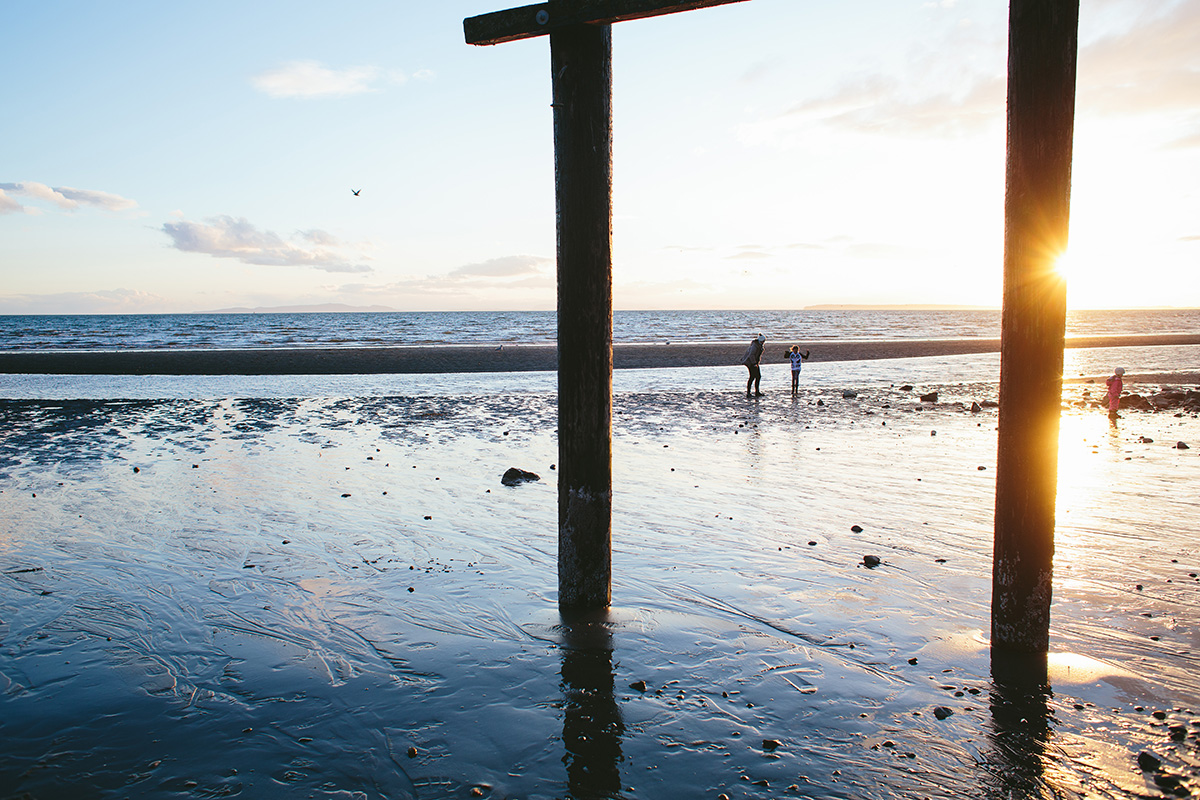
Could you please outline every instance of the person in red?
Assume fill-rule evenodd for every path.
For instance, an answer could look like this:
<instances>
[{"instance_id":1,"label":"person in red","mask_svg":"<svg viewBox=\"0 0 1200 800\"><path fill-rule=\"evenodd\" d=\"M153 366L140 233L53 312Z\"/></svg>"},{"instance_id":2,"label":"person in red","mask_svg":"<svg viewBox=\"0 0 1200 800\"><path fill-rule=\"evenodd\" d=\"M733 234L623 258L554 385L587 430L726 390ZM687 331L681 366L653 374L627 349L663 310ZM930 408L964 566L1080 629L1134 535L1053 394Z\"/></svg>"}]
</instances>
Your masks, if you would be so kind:
<instances>
[{"instance_id":1,"label":"person in red","mask_svg":"<svg viewBox=\"0 0 1200 800\"><path fill-rule=\"evenodd\" d=\"M1109 417L1115 419L1118 417L1118 410L1120 397L1123 389L1123 381L1122 377L1126 371L1121 367L1116 367L1113 375L1107 378L1107 396L1109 407Z\"/></svg>"}]
</instances>

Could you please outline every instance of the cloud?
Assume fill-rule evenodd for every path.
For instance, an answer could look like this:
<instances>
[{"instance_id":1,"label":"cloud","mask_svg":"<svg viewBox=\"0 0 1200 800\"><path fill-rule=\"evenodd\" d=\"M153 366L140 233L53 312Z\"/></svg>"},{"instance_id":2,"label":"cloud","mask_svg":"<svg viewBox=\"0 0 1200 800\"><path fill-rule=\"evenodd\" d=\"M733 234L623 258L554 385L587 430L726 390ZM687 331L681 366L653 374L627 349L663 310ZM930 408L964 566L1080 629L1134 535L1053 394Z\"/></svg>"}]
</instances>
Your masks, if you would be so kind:
<instances>
[{"instance_id":1,"label":"cloud","mask_svg":"<svg viewBox=\"0 0 1200 800\"><path fill-rule=\"evenodd\" d=\"M556 277L553 259L529 255L515 255L490 259L480 263L464 265L444 274L411 278L384 284L348 284L335 288L340 294L375 299L421 296L460 299L472 297L491 300L499 291L540 300L553 300Z\"/></svg>"},{"instance_id":2,"label":"cloud","mask_svg":"<svg viewBox=\"0 0 1200 800\"><path fill-rule=\"evenodd\" d=\"M1159 12L1154 7L1162 4L1125 4L1125 13L1134 15L1134 19L1123 19L1114 32L1106 34L1081 47L1079 58L1080 106L1103 113L1139 113L1165 111L1194 112L1200 92L1200 3L1181 1Z\"/></svg>"},{"instance_id":3,"label":"cloud","mask_svg":"<svg viewBox=\"0 0 1200 800\"><path fill-rule=\"evenodd\" d=\"M121 313L159 313L171 310L171 305L164 297L137 290L120 288L112 290L39 294L0 295L0 313L11 314L98 314Z\"/></svg>"},{"instance_id":4,"label":"cloud","mask_svg":"<svg viewBox=\"0 0 1200 800\"><path fill-rule=\"evenodd\" d=\"M17 182L15 183L0 183L0 213L10 213L25 211L33 213L33 209L22 205L10 197L6 193L38 200L52 204L63 210L73 211L82 206L93 207L112 212L129 210L137 207L136 201L103 191L77 189L72 187L52 187L36 182Z\"/></svg>"},{"instance_id":5,"label":"cloud","mask_svg":"<svg viewBox=\"0 0 1200 800\"><path fill-rule=\"evenodd\" d=\"M13 213L19 213L23 211L24 207L20 205L17 201L8 196L3 188L0 188L0 214Z\"/></svg>"},{"instance_id":6,"label":"cloud","mask_svg":"<svg viewBox=\"0 0 1200 800\"><path fill-rule=\"evenodd\" d=\"M972 133L1003 123L1008 79L1003 58L986 55L1003 53L1002 42L970 38L960 29L945 43L910 61L910 75L900 76L882 71L859 76L824 96L804 99L776 117L741 126L739 137L752 144L785 140L806 124L823 124L854 132L953 137ZM1110 4L1119 20L1111 30L1080 46L1077 80L1078 110L1117 114L1178 112L1194 114L1200 91L1200 2L1181 2L1166 5L1125 2ZM953 8L954 2L926 2L925 8ZM1173 148L1194 146L1194 136L1172 143ZM940 77L946 75L958 76L950 86Z\"/></svg>"},{"instance_id":7,"label":"cloud","mask_svg":"<svg viewBox=\"0 0 1200 800\"><path fill-rule=\"evenodd\" d=\"M315 60L300 60L286 63L278 68L267 71L251 78L251 83L259 90L273 97L290 97L309 98L353 95L379 91L381 85L406 83L410 75L400 71L386 71L374 66L359 66L336 69L329 68ZM421 80L429 80L434 76L430 70L422 69L410 76Z\"/></svg>"},{"instance_id":8,"label":"cloud","mask_svg":"<svg viewBox=\"0 0 1200 800\"><path fill-rule=\"evenodd\" d=\"M259 230L246 219L220 215L200 223L186 220L163 223L162 230L172 238L172 246L181 251L207 254L219 258L232 258L247 264L269 266L303 266L334 273L359 273L372 271L368 265L353 263L344 251L361 250L364 246L347 243L324 231L316 230L297 232L291 240L285 240L273 232Z\"/></svg>"},{"instance_id":9,"label":"cloud","mask_svg":"<svg viewBox=\"0 0 1200 800\"><path fill-rule=\"evenodd\" d=\"M977 77L960 90L920 95L905 95L905 88L896 79L881 75L873 75L843 86L833 94L799 103L788 110L784 115L814 118L836 127L866 133L955 136L976 132L1004 119L1006 95L1006 78L1002 76Z\"/></svg>"},{"instance_id":10,"label":"cloud","mask_svg":"<svg viewBox=\"0 0 1200 800\"><path fill-rule=\"evenodd\" d=\"M449 274L452 278L489 277L510 277L521 275L539 274L550 260L540 257L525 255L518 255L491 259L482 263L465 265L452 270Z\"/></svg>"}]
</instances>

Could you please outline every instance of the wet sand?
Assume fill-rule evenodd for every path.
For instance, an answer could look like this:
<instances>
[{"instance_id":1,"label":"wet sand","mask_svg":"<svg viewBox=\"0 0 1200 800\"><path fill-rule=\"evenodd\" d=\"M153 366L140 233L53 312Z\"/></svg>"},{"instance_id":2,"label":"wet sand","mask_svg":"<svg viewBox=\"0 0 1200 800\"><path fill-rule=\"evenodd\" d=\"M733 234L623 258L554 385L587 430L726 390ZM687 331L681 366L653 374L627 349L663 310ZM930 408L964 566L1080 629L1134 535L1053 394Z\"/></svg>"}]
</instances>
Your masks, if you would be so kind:
<instances>
[{"instance_id":1,"label":"wet sand","mask_svg":"<svg viewBox=\"0 0 1200 800\"><path fill-rule=\"evenodd\" d=\"M417 374L544 371L556 369L557 352L553 346L445 346L439 347L317 348L245 350L171 350L99 352L0 352L0 373L20 374L237 375ZM814 363L920 357L999 352L1000 339L846 341L799 343L811 352ZM697 367L737 365L745 351L746 343L700 344L614 344L615 369ZM1192 334L1142 336L1076 337L1067 340L1067 348L1200 345L1200 335ZM793 342L767 343L763 364L786 362L786 350Z\"/></svg>"},{"instance_id":2,"label":"wet sand","mask_svg":"<svg viewBox=\"0 0 1200 800\"><path fill-rule=\"evenodd\" d=\"M1158 796L1152 775L1138 771L1137 753L1151 752L1190 786L1200 771L1200 612L1194 487L1200 484L1200 419L1129 411L1115 426L1100 412L1071 411L1063 420L1052 652L1045 686L1028 664L991 663L987 647L996 412L969 413L970 402L995 400L995 384L944 384L936 405L887 384L858 389L854 398L831 386L747 402L739 391L618 394L614 411L614 609L602 619L562 620L556 610L555 396L547 393L283 400L0 401L0 741L0 786L18 797L271 796L402 798L678 797L959 798ZM504 488L499 477L511 465L541 473L543 481Z\"/></svg>"}]
</instances>

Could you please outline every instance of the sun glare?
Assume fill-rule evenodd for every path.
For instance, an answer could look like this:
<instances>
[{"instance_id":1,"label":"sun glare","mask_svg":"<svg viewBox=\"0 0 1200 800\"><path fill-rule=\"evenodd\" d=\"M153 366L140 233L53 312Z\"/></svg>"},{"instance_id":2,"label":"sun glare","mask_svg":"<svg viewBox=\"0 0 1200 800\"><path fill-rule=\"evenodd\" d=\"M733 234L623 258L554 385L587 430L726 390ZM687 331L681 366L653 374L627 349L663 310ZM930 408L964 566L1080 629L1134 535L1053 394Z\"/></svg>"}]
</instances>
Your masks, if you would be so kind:
<instances>
[{"instance_id":1,"label":"sun glare","mask_svg":"<svg viewBox=\"0 0 1200 800\"><path fill-rule=\"evenodd\" d=\"M1077 263L1070 250L1066 250L1055 260L1055 270L1059 276L1069 282L1075 275L1077 271Z\"/></svg>"}]
</instances>

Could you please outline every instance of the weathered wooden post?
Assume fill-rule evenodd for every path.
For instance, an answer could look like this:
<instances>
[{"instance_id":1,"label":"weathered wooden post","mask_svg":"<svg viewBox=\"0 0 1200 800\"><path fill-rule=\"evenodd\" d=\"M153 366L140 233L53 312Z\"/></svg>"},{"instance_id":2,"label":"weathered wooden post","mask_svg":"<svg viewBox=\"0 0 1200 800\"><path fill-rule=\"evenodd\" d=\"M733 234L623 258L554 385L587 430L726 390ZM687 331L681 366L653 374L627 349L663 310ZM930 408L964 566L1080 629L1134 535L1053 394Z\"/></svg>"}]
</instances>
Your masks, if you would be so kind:
<instances>
[{"instance_id":1,"label":"weathered wooden post","mask_svg":"<svg viewBox=\"0 0 1200 800\"><path fill-rule=\"evenodd\" d=\"M487 45L544 35L550 35L553 94L557 223L559 422L559 605L565 608L601 608L611 601L611 414L612 405L611 130L611 23L742 1L726 0L552 0L547 2L465 19L464 31L467 44Z\"/></svg>"},{"instance_id":2,"label":"weathered wooden post","mask_svg":"<svg viewBox=\"0 0 1200 800\"><path fill-rule=\"evenodd\" d=\"M611 25L574 25L550 33L553 92L556 197L557 201L559 510L558 566L560 607L607 607L611 599L611 503L612 316L611 257Z\"/></svg>"},{"instance_id":3,"label":"weathered wooden post","mask_svg":"<svg viewBox=\"0 0 1200 800\"><path fill-rule=\"evenodd\" d=\"M1055 265L1066 248L1068 232L1079 0L1011 0L1009 25L1008 122L1000 395L993 571L992 647L1034 653L1048 649L1066 302L1066 286Z\"/></svg>"}]
</instances>

